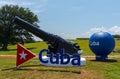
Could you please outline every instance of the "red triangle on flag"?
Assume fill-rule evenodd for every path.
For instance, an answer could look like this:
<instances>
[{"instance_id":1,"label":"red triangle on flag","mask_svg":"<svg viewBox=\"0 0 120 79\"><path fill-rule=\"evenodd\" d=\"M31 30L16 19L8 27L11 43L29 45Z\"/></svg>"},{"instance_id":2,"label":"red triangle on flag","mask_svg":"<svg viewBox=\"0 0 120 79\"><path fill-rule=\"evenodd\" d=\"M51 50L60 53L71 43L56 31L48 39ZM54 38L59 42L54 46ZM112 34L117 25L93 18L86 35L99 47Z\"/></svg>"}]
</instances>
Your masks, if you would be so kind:
<instances>
[{"instance_id":1,"label":"red triangle on flag","mask_svg":"<svg viewBox=\"0 0 120 79\"><path fill-rule=\"evenodd\" d=\"M16 67L25 62L29 60L30 59L31 59L36 56L33 54L32 53L32 52L28 50L20 44L18 42L17 47L17 54Z\"/></svg>"}]
</instances>

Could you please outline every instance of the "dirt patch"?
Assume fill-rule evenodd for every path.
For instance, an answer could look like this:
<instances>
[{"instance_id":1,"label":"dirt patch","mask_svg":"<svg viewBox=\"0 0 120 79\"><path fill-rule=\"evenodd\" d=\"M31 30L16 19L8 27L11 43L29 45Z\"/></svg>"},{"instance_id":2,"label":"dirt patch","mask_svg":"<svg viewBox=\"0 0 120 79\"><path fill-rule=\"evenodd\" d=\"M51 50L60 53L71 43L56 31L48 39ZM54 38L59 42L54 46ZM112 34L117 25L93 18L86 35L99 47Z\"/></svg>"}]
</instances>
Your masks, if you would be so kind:
<instances>
[{"instance_id":1,"label":"dirt patch","mask_svg":"<svg viewBox=\"0 0 120 79\"><path fill-rule=\"evenodd\" d=\"M32 66L30 67L21 67L24 68L20 70L26 73L24 74L22 74L17 78L21 77L25 77L25 79L104 79L104 74L95 70L93 70L86 68L80 68L80 72L79 74L77 68L71 68L73 69L69 68L54 68L42 66L33 66L35 67ZM29 72L26 71L29 70Z\"/></svg>"},{"instance_id":2,"label":"dirt patch","mask_svg":"<svg viewBox=\"0 0 120 79\"><path fill-rule=\"evenodd\" d=\"M81 70L81 73L80 74L76 72L78 70L74 70L74 72L71 70L68 71L65 69L60 70L62 69L51 68L53 69L41 68L43 69L38 70L40 69L35 69L28 72L25 73L27 74L20 74L24 76L25 76L26 79L28 79L26 78L33 79L31 77L35 78L36 79L38 78L36 77L40 77L37 79L104 79L104 75L101 73L94 70L86 69L81 68L80 72ZM28 75L31 74L31 76ZM40 75L41 74L43 75Z\"/></svg>"},{"instance_id":3,"label":"dirt patch","mask_svg":"<svg viewBox=\"0 0 120 79\"><path fill-rule=\"evenodd\" d=\"M16 57L16 55L0 55L0 58L10 58L15 59ZM87 60L96 60L95 56L82 56ZM112 56L110 57L108 58L110 59L117 58L117 56ZM34 58L39 58L37 56Z\"/></svg>"},{"instance_id":4,"label":"dirt patch","mask_svg":"<svg viewBox=\"0 0 120 79\"><path fill-rule=\"evenodd\" d=\"M16 55L0 55L0 58L10 58L15 59L16 57Z\"/></svg>"},{"instance_id":5,"label":"dirt patch","mask_svg":"<svg viewBox=\"0 0 120 79\"><path fill-rule=\"evenodd\" d=\"M87 57L84 59L89 60L95 60L95 57Z\"/></svg>"},{"instance_id":6,"label":"dirt patch","mask_svg":"<svg viewBox=\"0 0 120 79\"><path fill-rule=\"evenodd\" d=\"M96 71L88 69L81 69L81 73L79 77L81 79L103 79L104 76L102 76L104 75Z\"/></svg>"}]
</instances>

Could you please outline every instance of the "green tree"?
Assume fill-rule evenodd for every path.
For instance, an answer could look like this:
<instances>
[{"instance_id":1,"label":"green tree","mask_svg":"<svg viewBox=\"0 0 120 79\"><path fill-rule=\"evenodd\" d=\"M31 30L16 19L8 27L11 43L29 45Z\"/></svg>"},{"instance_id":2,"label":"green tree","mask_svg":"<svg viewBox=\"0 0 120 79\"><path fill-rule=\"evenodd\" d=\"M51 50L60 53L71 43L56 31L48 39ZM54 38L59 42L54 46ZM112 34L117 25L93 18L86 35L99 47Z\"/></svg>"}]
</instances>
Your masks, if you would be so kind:
<instances>
[{"instance_id":1,"label":"green tree","mask_svg":"<svg viewBox=\"0 0 120 79\"><path fill-rule=\"evenodd\" d=\"M29 42L34 40L32 34L27 31L24 29L23 29L18 25L14 23L14 18L15 16L19 16L20 18L24 19L29 22L33 24L37 27L38 27L37 25L38 19L36 15L27 8L20 7L17 5L6 5L0 8L0 47L1 45L3 50L7 50L8 43L9 44L16 44L14 43L19 42L24 43L24 40L28 42L29 40Z\"/></svg>"},{"instance_id":2,"label":"green tree","mask_svg":"<svg viewBox=\"0 0 120 79\"><path fill-rule=\"evenodd\" d=\"M115 38L120 38L120 35L116 35L118 34L112 36Z\"/></svg>"}]
</instances>

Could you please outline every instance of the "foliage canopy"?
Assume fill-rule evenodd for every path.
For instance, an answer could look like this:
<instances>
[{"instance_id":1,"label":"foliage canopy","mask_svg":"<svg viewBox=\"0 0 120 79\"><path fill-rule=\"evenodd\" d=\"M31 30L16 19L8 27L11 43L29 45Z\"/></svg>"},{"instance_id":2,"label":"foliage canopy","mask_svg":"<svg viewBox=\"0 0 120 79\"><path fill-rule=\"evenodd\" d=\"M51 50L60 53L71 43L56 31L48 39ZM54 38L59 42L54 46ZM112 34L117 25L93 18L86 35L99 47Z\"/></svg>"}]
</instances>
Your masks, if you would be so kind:
<instances>
[{"instance_id":1,"label":"foliage canopy","mask_svg":"<svg viewBox=\"0 0 120 79\"><path fill-rule=\"evenodd\" d=\"M34 41L32 34L27 31L24 29L23 29L18 25L14 23L14 18L15 16L19 16L20 18L24 19L29 22L33 24L37 27L38 27L37 24L38 20L37 15L36 15L27 8L20 7L17 5L4 5L6 6L2 6L0 9L0 43L2 47L3 50L7 50L8 43L9 44L16 44L14 43L19 42L21 43Z\"/></svg>"}]
</instances>

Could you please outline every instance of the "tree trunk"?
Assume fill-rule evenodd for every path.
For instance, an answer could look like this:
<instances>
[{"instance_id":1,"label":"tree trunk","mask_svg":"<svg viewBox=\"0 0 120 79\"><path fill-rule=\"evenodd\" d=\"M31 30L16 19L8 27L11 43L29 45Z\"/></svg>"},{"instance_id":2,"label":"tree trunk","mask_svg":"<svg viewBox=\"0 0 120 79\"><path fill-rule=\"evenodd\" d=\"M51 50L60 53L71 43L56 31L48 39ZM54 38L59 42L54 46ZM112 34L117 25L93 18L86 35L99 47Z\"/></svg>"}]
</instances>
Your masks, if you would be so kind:
<instances>
[{"instance_id":1,"label":"tree trunk","mask_svg":"<svg viewBox=\"0 0 120 79\"><path fill-rule=\"evenodd\" d=\"M9 43L3 43L2 46L2 50L5 50L6 52L8 44Z\"/></svg>"}]
</instances>

